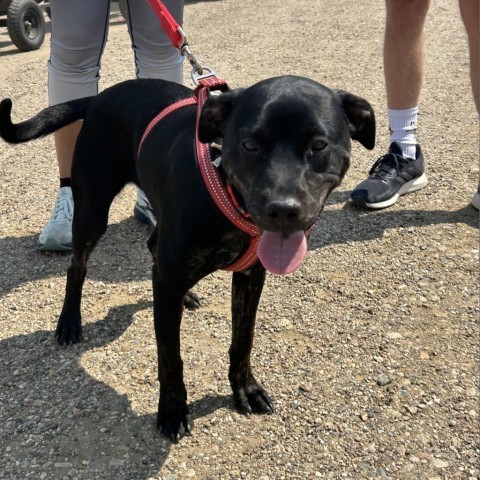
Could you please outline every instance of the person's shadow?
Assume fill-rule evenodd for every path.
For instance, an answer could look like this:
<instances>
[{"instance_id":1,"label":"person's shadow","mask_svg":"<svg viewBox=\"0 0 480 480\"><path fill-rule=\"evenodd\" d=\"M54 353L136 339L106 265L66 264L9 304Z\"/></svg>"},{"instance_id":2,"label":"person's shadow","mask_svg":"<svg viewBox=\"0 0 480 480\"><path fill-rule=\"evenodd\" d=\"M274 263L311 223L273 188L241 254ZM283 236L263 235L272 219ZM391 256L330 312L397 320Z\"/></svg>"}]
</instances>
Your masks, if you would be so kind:
<instances>
[{"instance_id":1,"label":"person's shadow","mask_svg":"<svg viewBox=\"0 0 480 480\"><path fill-rule=\"evenodd\" d=\"M23 478L33 467L50 463L51 467L62 478L72 472L81 471L85 478L97 478L95 470L109 474L109 478L147 478L159 472L169 453L172 443L160 435L155 426L157 397L152 399L152 413L138 414L133 411L130 398L120 394L107 384L92 377L82 365L82 356L89 351L94 351L114 342L126 332L136 312L151 306L149 301L137 304L112 308L105 319L94 321L84 326L85 341L70 348L60 348L53 342L53 331L38 331L30 334L11 337L0 342L0 442L6 455L2 464L7 478ZM232 408L233 403L229 397L207 395L195 402L189 402L194 419L207 415L220 408ZM104 373L112 370L118 373L118 362L125 362L129 359L102 357L101 365L95 365ZM156 383L156 366L151 365L150 391Z\"/></svg>"},{"instance_id":2,"label":"person's shadow","mask_svg":"<svg viewBox=\"0 0 480 480\"><path fill-rule=\"evenodd\" d=\"M382 238L388 230L401 227L406 228L412 227L419 228L440 224L454 224L461 223L473 227L479 227L479 212L470 204L456 211L442 210L394 210L390 209L376 210L363 210L347 204L350 191L340 191L336 190L329 198L325 210L320 216L312 232L309 242L309 250L316 250L332 244L347 244L372 240ZM343 208L339 210L330 209L328 205L343 204Z\"/></svg>"}]
</instances>

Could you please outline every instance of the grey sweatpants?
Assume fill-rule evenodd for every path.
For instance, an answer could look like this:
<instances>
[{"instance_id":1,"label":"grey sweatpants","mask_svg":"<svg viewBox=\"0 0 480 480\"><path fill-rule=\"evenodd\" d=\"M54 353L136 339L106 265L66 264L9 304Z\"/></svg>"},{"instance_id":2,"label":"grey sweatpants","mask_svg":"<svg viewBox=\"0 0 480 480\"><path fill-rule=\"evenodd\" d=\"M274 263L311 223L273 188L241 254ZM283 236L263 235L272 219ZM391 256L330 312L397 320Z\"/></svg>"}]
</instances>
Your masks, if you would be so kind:
<instances>
[{"instance_id":1,"label":"grey sweatpants","mask_svg":"<svg viewBox=\"0 0 480 480\"><path fill-rule=\"evenodd\" d=\"M53 105L74 99L97 94L101 59L108 34L110 4L110 0L50 0L52 22L50 58L48 64L48 84L49 104ZM182 83L183 79L183 58L173 46L163 30L157 17L147 0L128 0L127 24L132 43L137 78L159 78ZM180 25L183 19L183 0L164 0L162 1Z\"/></svg>"}]
</instances>

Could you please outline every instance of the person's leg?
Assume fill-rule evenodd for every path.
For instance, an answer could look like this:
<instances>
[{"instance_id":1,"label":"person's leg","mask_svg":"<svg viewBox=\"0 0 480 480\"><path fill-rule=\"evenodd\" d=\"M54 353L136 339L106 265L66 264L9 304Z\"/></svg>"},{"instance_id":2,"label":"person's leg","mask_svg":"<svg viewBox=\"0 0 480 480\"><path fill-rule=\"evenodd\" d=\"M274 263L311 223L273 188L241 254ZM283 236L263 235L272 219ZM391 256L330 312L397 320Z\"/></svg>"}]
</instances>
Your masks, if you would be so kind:
<instances>
[{"instance_id":1,"label":"person's leg","mask_svg":"<svg viewBox=\"0 0 480 480\"><path fill-rule=\"evenodd\" d=\"M71 175L71 168L73 152L82 123L81 121L77 121L54 132L55 148L59 170L59 177L63 180L68 180Z\"/></svg>"},{"instance_id":2,"label":"person's leg","mask_svg":"<svg viewBox=\"0 0 480 480\"><path fill-rule=\"evenodd\" d=\"M416 147L416 130L419 100L424 76L424 40L423 35L425 20L430 4L430 0L387 0L386 5L386 25L384 45L384 69L389 121L391 133L391 142L399 143L405 156L415 159Z\"/></svg>"},{"instance_id":3,"label":"person's leg","mask_svg":"<svg viewBox=\"0 0 480 480\"><path fill-rule=\"evenodd\" d=\"M384 46L384 69L389 121L391 134L391 145L388 153L374 164L368 178L354 189L350 197L351 202L360 206L371 208L384 208L396 202L400 195L414 191L425 186L427 181L424 173L423 156L416 139L416 131L419 99L423 81L424 69L424 49L423 30L431 0L386 0L386 20Z\"/></svg>"},{"instance_id":4,"label":"person's leg","mask_svg":"<svg viewBox=\"0 0 480 480\"><path fill-rule=\"evenodd\" d=\"M79 2L72 0L51 0L50 5L52 18L51 53L48 65L48 84L49 104L53 105L77 98L98 94L98 85L101 55L107 39L110 4L110 0L86 0ZM56 140L58 159L61 176L70 176L72 154L79 128L78 124L74 126L69 126L54 134Z\"/></svg>"},{"instance_id":5,"label":"person's leg","mask_svg":"<svg viewBox=\"0 0 480 480\"><path fill-rule=\"evenodd\" d=\"M183 58L177 48L173 46L169 38L161 26L159 20L152 8L147 1L130 0L126 2L128 7L127 22L133 49L136 68L136 77L141 78L154 78L183 83ZM183 10L184 4L183 0L163 0L165 6L180 25L183 21Z\"/></svg>"},{"instance_id":6,"label":"person's leg","mask_svg":"<svg viewBox=\"0 0 480 480\"><path fill-rule=\"evenodd\" d=\"M394 109L404 109L418 106L424 73L424 46L423 33L426 16L430 5L430 0L386 0L386 23L384 45L384 72L388 107Z\"/></svg>"},{"instance_id":7,"label":"person's leg","mask_svg":"<svg viewBox=\"0 0 480 480\"><path fill-rule=\"evenodd\" d=\"M110 4L110 0L85 0L81 2L74 0L50 0L52 23L51 52L48 64L48 82L49 104L53 105L77 98L98 94L98 85L100 61L107 35ZM52 217L41 233L39 239L39 249L44 250L69 250L71 246L71 223L73 212L73 203L70 187L70 175L73 151L82 122L76 122L54 133L55 146L60 177L60 188Z\"/></svg>"},{"instance_id":8,"label":"person's leg","mask_svg":"<svg viewBox=\"0 0 480 480\"><path fill-rule=\"evenodd\" d=\"M480 43L479 33L480 25L480 8L478 0L460 0L459 3L461 15L467 33L468 39L470 62L470 75L472 92L479 118L480 120L480 95L479 91L480 87L479 69ZM480 210L480 182L478 187L471 200L472 205L476 208Z\"/></svg>"},{"instance_id":9,"label":"person's leg","mask_svg":"<svg viewBox=\"0 0 480 480\"><path fill-rule=\"evenodd\" d=\"M480 115L480 95L479 91L480 87L479 69L480 43L479 33L480 25L480 5L478 0L460 0L459 3L461 15L467 33L470 59L470 74L472 91L477 111Z\"/></svg>"},{"instance_id":10,"label":"person's leg","mask_svg":"<svg viewBox=\"0 0 480 480\"><path fill-rule=\"evenodd\" d=\"M153 78L171 81L178 83L183 83L183 59L178 50L172 44L169 38L161 27L160 23L152 8L147 1L129 0L127 4L127 22L135 58L136 72L137 78ZM156 225L156 220L148 200L142 190L137 188L137 200L134 210L134 217L152 227ZM183 22L183 0L164 0L164 4L179 24Z\"/></svg>"}]
</instances>

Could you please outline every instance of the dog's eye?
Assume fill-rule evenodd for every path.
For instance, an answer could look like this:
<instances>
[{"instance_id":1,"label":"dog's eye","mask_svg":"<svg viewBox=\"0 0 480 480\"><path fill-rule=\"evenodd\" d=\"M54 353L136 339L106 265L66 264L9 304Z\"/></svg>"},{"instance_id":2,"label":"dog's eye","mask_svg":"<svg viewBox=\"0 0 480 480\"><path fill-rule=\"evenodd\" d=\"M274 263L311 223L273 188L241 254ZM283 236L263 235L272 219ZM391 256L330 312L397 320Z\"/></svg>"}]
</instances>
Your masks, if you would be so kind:
<instances>
[{"instance_id":1,"label":"dog's eye","mask_svg":"<svg viewBox=\"0 0 480 480\"><path fill-rule=\"evenodd\" d=\"M323 141L319 140L316 140L311 147L313 152L323 150L327 145L327 143Z\"/></svg>"},{"instance_id":2,"label":"dog's eye","mask_svg":"<svg viewBox=\"0 0 480 480\"><path fill-rule=\"evenodd\" d=\"M242 143L244 149L250 152L254 152L258 150L257 146L254 142L250 140L247 140Z\"/></svg>"}]
</instances>

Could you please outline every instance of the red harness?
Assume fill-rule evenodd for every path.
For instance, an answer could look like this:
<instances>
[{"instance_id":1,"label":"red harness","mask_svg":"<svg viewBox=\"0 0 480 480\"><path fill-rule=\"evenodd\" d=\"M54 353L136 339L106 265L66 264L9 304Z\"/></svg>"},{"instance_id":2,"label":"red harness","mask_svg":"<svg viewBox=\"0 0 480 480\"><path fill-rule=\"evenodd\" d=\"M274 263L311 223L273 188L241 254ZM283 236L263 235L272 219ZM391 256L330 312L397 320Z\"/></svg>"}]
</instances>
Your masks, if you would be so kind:
<instances>
[{"instance_id":1,"label":"red harness","mask_svg":"<svg viewBox=\"0 0 480 480\"><path fill-rule=\"evenodd\" d=\"M225 186L218 171L213 165L209 145L200 142L198 136L198 126L202 108L209 95L209 90L227 90L228 86L225 81L218 79L214 74L199 79L199 85L194 92L194 96L180 100L162 110L148 125L140 141L137 157L138 158L144 140L155 126L166 116L180 108L190 105L197 105L196 134L195 144L196 148L196 161L209 194L222 214L232 223L251 237L248 248L241 257L223 269L229 271L244 271L254 264L258 260L257 249L260 238L261 230L241 211L229 184Z\"/></svg>"}]
</instances>

